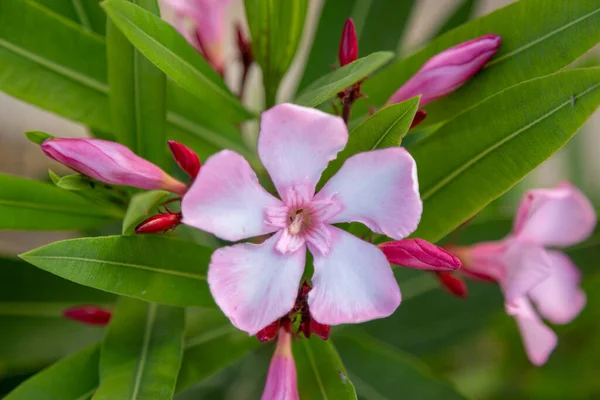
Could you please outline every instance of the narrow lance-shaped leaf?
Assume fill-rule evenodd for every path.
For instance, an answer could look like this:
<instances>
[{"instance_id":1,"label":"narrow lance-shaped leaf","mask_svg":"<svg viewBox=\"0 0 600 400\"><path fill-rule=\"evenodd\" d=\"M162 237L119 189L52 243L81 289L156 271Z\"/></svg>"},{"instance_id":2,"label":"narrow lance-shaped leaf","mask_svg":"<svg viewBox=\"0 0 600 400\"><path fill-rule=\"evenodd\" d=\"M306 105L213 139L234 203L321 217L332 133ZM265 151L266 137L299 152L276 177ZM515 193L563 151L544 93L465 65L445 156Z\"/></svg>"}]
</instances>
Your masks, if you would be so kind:
<instances>
[{"instance_id":1,"label":"narrow lance-shaped leaf","mask_svg":"<svg viewBox=\"0 0 600 400\"><path fill-rule=\"evenodd\" d=\"M417 163L421 196L424 203L423 217L414 236L434 242L474 215L524 177L529 172L563 146L577 131L586 120L600 105L600 69L582 69L562 72L522 83L493 96L444 125L434 134L418 143L410 150Z\"/></svg>"},{"instance_id":2,"label":"narrow lance-shaped leaf","mask_svg":"<svg viewBox=\"0 0 600 400\"><path fill-rule=\"evenodd\" d=\"M113 128L112 132L116 136L117 140L130 148L137 154L163 168L167 168L166 129L166 117L165 94L166 80L165 75L136 49L131 44L119 29L109 19L107 31L107 45L108 79L110 88L109 97ZM134 3L156 15L161 14L156 0L133 0Z\"/></svg>"},{"instance_id":3,"label":"narrow lance-shaped leaf","mask_svg":"<svg viewBox=\"0 0 600 400\"><path fill-rule=\"evenodd\" d=\"M265 89L266 109L275 105L277 92L280 82L290 65L296 53L302 34L308 7L308 0L289 0L285 1L269 0L245 0L245 6L247 19L251 32L253 53L263 72L263 80Z\"/></svg>"},{"instance_id":4,"label":"narrow lance-shaped leaf","mask_svg":"<svg viewBox=\"0 0 600 400\"><path fill-rule=\"evenodd\" d=\"M121 298L115 310L101 348L100 361L100 385L93 398L95 400L121 399L144 400L170 400L173 396L177 377L181 363L183 346L184 322L184 310L180 308L149 303L130 298Z\"/></svg>"},{"instance_id":5,"label":"narrow lance-shaped leaf","mask_svg":"<svg viewBox=\"0 0 600 400\"><path fill-rule=\"evenodd\" d=\"M156 236L109 236L107 237L76 239L57 242L44 246L21 255L24 260L40 268L69 280L98 289L145 300L169 305L214 307L214 303L210 294L206 280L206 273L212 250L195 244Z\"/></svg>"},{"instance_id":6,"label":"narrow lance-shaped leaf","mask_svg":"<svg viewBox=\"0 0 600 400\"><path fill-rule=\"evenodd\" d=\"M393 58L393 53L389 52L377 52L357 60L323 76L310 85L296 98L295 103L309 107L314 107L324 102L333 97L346 88L357 82L384 65Z\"/></svg>"},{"instance_id":7,"label":"narrow lance-shaped leaf","mask_svg":"<svg viewBox=\"0 0 600 400\"><path fill-rule=\"evenodd\" d=\"M360 33L359 46L360 54L367 55L377 51L396 51L403 36L412 10L414 6L415 0L405 0L401 1L393 0L379 0L375 1L371 1L363 28Z\"/></svg>"},{"instance_id":8,"label":"narrow lance-shaped leaf","mask_svg":"<svg viewBox=\"0 0 600 400\"><path fill-rule=\"evenodd\" d=\"M477 19L471 21L435 39L421 50L408 58L394 63L384 71L366 82L363 87L363 92L368 95L368 99L357 101L353 113L357 116L368 111L367 106L380 106L430 58L441 51L460 43L487 34L495 34L502 36L502 45L493 59L476 76L454 93L427 106L428 117L424 124L431 124L448 119L488 97L506 88L523 81L555 72L571 63L597 44L600 39L600 3L596 1L578 0L557 3L549 8L546 0L521 0Z\"/></svg>"},{"instance_id":9,"label":"narrow lance-shaped leaf","mask_svg":"<svg viewBox=\"0 0 600 400\"><path fill-rule=\"evenodd\" d=\"M478 0L462 0L460 4L456 7L433 36L434 38L443 34L465 23L469 20L478 4Z\"/></svg>"},{"instance_id":10,"label":"narrow lance-shaped leaf","mask_svg":"<svg viewBox=\"0 0 600 400\"><path fill-rule=\"evenodd\" d=\"M99 4L101 0L73 0L67 1L45 0L34 0L44 6L82 26L84 30L104 35L106 30L106 16Z\"/></svg>"},{"instance_id":11,"label":"narrow lance-shaped leaf","mask_svg":"<svg viewBox=\"0 0 600 400\"><path fill-rule=\"evenodd\" d=\"M313 399L337 399L341 400L348 399L357 399L356 392L336 349L331 339L323 340L313 335L312 338L307 340L300 340L294 343L293 352L296 364L298 379L298 387L300 398Z\"/></svg>"},{"instance_id":12,"label":"narrow lance-shaped leaf","mask_svg":"<svg viewBox=\"0 0 600 400\"><path fill-rule=\"evenodd\" d=\"M217 74L194 48L170 25L158 17L138 6L123 0L107 0L102 4L110 18L123 33L139 51L178 84L196 96L204 112L211 113L236 123L252 118L253 114L244 108L240 102L228 89Z\"/></svg>"}]
</instances>

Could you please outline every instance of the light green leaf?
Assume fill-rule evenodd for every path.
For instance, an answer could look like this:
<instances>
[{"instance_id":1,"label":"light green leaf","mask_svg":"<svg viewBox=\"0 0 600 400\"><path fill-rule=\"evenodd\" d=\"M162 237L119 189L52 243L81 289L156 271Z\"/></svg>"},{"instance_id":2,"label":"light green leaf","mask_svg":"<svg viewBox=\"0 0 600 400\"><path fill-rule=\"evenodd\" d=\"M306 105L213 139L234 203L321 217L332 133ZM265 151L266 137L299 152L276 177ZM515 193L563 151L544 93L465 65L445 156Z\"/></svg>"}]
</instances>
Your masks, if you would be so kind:
<instances>
[{"instance_id":1,"label":"light green leaf","mask_svg":"<svg viewBox=\"0 0 600 400\"><path fill-rule=\"evenodd\" d=\"M87 177L83 175L79 174L74 174L61 177L55 183L58 187L65 190L78 191L90 189L91 180Z\"/></svg>"},{"instance_id":2,"label":"light green leaf","mask_svg":"<svg viewBox=\"0 0 600 400\"><path fill-rule=\"evenodd\" d=\"M549 8L546 0L521 0L465 24L435 39L417 53L403 60L395 62L383 72L365 82L363 91L368 97L365 101L361 100L355 104L354 115L366 114L368 106L381 105L432 56L454 45L490 33L502 36L502 44L499 51L486 67L466 84L454 93L427 106L428 117L424 123L430 124L449 119L486 98L506 88L527 80L555 72L568 65L581 56L600 41L600 3L596 1L578 0L557 3Z\"/></svg>"},{"instance_id":3,"label":"light green leaf","mask_svg":"<svg viewBox=\"0 0 600 400\"><path fill-rule=\"evenodd\" d=\"M442 25L433 36L433 38L437 37L467 22L471 17L475 9L478 4L478 0L462 0L462 2L455 8Z\"/></svg>"},{"instance_id":4,"label":"light green leaf","mask_svg":"<svg viewBox=\"0 0 600 400\"><path fill-rule=\"evenodd\" d=\"M27 138L27 139L36 144L41 145L45 140L54 138L55 137L47 133L39 131L28 131L24 133Z\"/></svg>"},{"instance_id":5,"label":"light green leaf","mask_svg":"<svg viewBox=\"0 0 600 400\"><path fill-rule=\"evenodd\" d=\"M3 400L87 400L92 396L98 384L98 374L99 346L96 345L85 350L74 354L56 363L25 381L8 395Z\"/></svg>"},{"instance_id":6,"label":"light green leaf","mask_svg":"<svg viewBox=\"0 0 600 400\"><path fill-rule=\"evenodd\" d=\"M106 0L102 5L111 19L138 50L174 81L196 96L199 102L198 107L202 108L204 112L212 113L233 122L239 122L252 118L253 114L246 110L239 101L227 88L217 74L194 48L170 25L151 13L133 4L123 0Z\"/></svg>"},{"instance_id":7,"label":"light green leaf","mask_svg":"<svg viewBox=\"0 0 600 400\"><path fill-rule=\"evenodd\" d=\"M113 132L119 142L125 144L137 154L163 168L168 166L166 142L166 79L164 74L137 50L132 45L121 31L109 20L107 30L107 40L108 78L110 89L109 98L112 114ZM156 16L161 14L156 0L136 0L132 2Z\"/></svg>"},{"instance_id":8,"label":"light green leaf","mask_svg":"<svg viewBox=\"0 0 600 400\"><path fill-rule=\"evenodd\" d=\"M358 331L346 336L343 332L341 337L336 337L337 346L340 351L348 372L361 398L379 400L404 398L409 399L436 399L453 400L466 399L448 384L435 378L428 366L413 356L379 341L363 332Z\"/></svg>"},{"instance_id":9,"label":"light green leaf","mask_svg":"<svg viewBox=\"0 0 600 400\"><path fill-rule=\"evenodd\" d=\"M248 24L251 32L253 55L263 71L263 81L265 89L266 108L271 108L276 102L276 96L281 80L289 67L295 55L301 39L308 7L308 0L289 0L285 1L269 0L245 0L245 7Z\"/></svg>"},{"instance_id":10,"label":"light green leaf","mask_svg":"<svg viewBox=\"0 0 600 400\"><path fill-rule=\"evenodd\" d=\"M417 97L383 108L356 127L350 134L347 145L329 165L322 175L321 180L321 184L326 183L341 167L348 158L358 153L391 147L400 146L402 139L408 131L418 108L419 98Z\"/></svg>"},{"instance_id":11,"label":"light green leaf","mask_svg":"<svg viewBox=\"0 0 600 400\"><path fill-rule=\"evenodd\" d=\"M299 394L301 399L333 399L340 400L357 398L355 390L336 349L331 339L323 340L313 335L309 340L301 340L294 342L293 351L297 370Z\"/></svg>"},{"instance_id":12,"label":"light green leaf","mask_svg":"<svg viewBox=\"0 0 600 400\"><path fill-rule=\"evenodd\" d=\"M528 173L563 146L598 107L600 103L600 69L582 69L562 72L522 83L497 94L460 115L440 128L432 135L418 143L410 150L417 163L421 196L424 204L424 212L415 236L434 242L474 215L520 180Z\"/></svg>"},{"instance_id":13,"label":"light green leaf","mask_svg":"<svg viewBox=\"0 0 600 400\"><path fill-rule=\"evenodd\" d=\"M101 348L100 363L100 385L93 398L95 400L126 399L145 400L169 400L173 397L176 381L182 358L184 323L184 309L175 307L162 306L129 298L121 298L113 315Z\"/></svg>"},{"instance_id":14,"label":"light green leaf","mask_svg":"<svg viewBox=\"0 0 600 400\"><path fill-rule=\"evenodd\" d=\"M210 294L206 280L206 273L212 250L195 244L156 236L110 236L104 237L67 240L53 243L20 255L26 261L42 269L72 281L101 290L154 302L178 306L195 306L214 307L214 303Z\"/></svg>"},{"instance_id":15,"label":"light green leaf","mask_svg":"<svg viewBox=\"0 0 600 400\"><path fill-rule=\"evenodd\" d=\"M59 230L84 229L103 225L111 221L122 217L122 210L112 206L97 204L78 195L41 182L0 174L0 213L3 217L0 221L0 229L39 230Z\"/></svg>"},{"instance_id":16,"label":"light green leaf","mask_svg":"<svg viewBox=\"0 0 600 400\"><path fill-rule=\"evenodd\" d=\"M385 64L393 58L393 53L389 52L377 52L357 60L325 75L320 78L307 87L296 99L294 103L309 107L314 107L321 104L331 98L344 89L359 81Z\"/></svg>"},{"instance_id":17,"label":"light green leaf","mask_svg":"<svg viewBox=\"0 0 600 400\"><path fill-rule=\"evenodd\" d=\"M135 194L132 198L123 221L122 230L122 235L133 235L135 231L135 227L150 216L151 212L155 211L160 204L169 197L169 192L160 190L151 191Z\"/></svg>"}]
</instances>

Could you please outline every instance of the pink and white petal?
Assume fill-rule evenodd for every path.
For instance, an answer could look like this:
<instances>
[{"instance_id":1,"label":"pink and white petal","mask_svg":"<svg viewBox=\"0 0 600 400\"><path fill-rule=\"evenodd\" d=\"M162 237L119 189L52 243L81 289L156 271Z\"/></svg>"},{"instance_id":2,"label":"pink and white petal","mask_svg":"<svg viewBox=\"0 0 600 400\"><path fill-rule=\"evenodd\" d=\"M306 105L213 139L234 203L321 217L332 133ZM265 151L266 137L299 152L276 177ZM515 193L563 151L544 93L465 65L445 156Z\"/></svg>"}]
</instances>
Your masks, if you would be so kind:
<instances>
[{"instance_id":1,"label":"pink and white petal","mask_svg":"<svg viewBox=\"0 0 600 400\"><path fill-rule=\"evenodd\" d=\"M305 265L306 247L302 246L299 250L293 253L282 254L275 249L276 244L281 237L281 231L259 245L244 243L217 249L213 254L208 272L208 281L211 292L217 304L236 327L253 335L265 327L289 312L294 306L300 281Z\"/></svg>"},{"instance_id":2,"label":"pink and white petal","mask_svg":"<svg viewBox=\"0 0 600 400\"><path fill-rule=\"evenodd\" d=\"M315 201L331 198L340 204L342 210L325 222L331 223L350 222L354 221L363 223L375 232L384 234L395 239L403 239L416 229L422 213L422 203L419 193L416 165L414 159L403 147L394 147L356 154L349 158L339 170L315 197Z\"/></svg>"},{"instance_id":3,"label":"pink and white petal","mask_svg":"<svg viewBox=\"0 0 600 400\"><path fill-rule=\"evenodd\" d=\"M210 157L202 167L197 177L183 198L182 203L183 223L211 233L225 240L235 241L274 232L280 228L266 223L266 212L269 207L283 207L282 202L264 190L260 185L257 177L246 160L240 155L232 151L224 150Z\"/></svg>"},{"instance_id":4,"label":"pink and white petal","mask_svg":"<svg viewBox=\"0 0 600 400\"><path fill-rule=\"evenodd\" d=\"M538 316L527 298L523 297L509 305L506 306L507 313L515 318L523 341L526 353L529 359L534 365L539 366L545 364L557 344L558 340L556 335Z\"/></svg>"},{"instance_id":5,"label":"pink and white petal","mask_svg":"<svg viewBox=\"0 0 600 400\"><path fill-rule=\"evenodd\" d=\"M544 248L531 243L512 240L508 246L502 260L506 269L506 278L500 282L503 289L505 298L507 303L511 303L522 297L527 296L531 289L538 285L550 276L552 271L551 260Z\"/></svg>"},{"instance_id":6,"label":"pink and white petal","mask_svg":"<svg viewBox=\"0 0 600 400\"><path fill-rule=\"evenodd\" d=\"M456 255L463 262L463 266L460 272L475 280L481 280L502 282L506 281L507 270L504 261L504 254L510 241L503 241L483 242L470 246L451 248L450 252Z\"/></svg>"},{"instance_id":7,"label":"pink and white petal","mask_svg":"<svg viewBox=\"0 0 600 400\"><path fill-rule=\"evenodd\" d=\"M288 190L293 187L305 187L312 197L316 186L324 170L330 161L336 158L338 152L344 148L348 139L348 131L342 119L312 108L308 108L290 104L280 104L266 111L262 115L258 145L259 157L270 175L282 199L287 203Z\"/></svg>"},{"instance_id":8,"label":"pink and white petal","mask_svg":"<svg viewBox=\"0 0 600 400\"><path fill-rule=\"evenodd\" d=\"M539 313L551 322L555 324L565 324L571 322L581 311L585 307L586 301L586 295L580 287L581 277L581 273L568 256L559 251L549 251L548 255L551 261L551 273L549 277L531 290L529 296L534 302Z\"/></svg>"},{"instance_id":9,"label":"pink and white petal","mask_svg":"<svg viewBox=\"0 0 600 400\"><path fill-rule=\"evenodd\" d=\"M307 297L310 311L315 320L321 324L334 325L346 323L359 323L391 315L397 308L401 301L401 294L391 268L383 252L375 246L360 239L338 228L331 226L326 226L331 240L331 247L329 252L325 255L308 242L309 249L314 257L314 274L312 278L313 286Z\"/></svg>"},{"instance_id":10,"label":"pink and white petal","mask_svg":"<svg viewBox=\"0 0 600 400\"><path fill-rule=\"evenodd\" d=\"M597 222L597 218L593 206L581 191L569 183L563 183L552 189L538 189L532 190L525 194L519 206L513 229L516 236L540 243L545 246L555 246L564 247L576 244L586 239L592 234Z\"/></svg>"}]
</instances>

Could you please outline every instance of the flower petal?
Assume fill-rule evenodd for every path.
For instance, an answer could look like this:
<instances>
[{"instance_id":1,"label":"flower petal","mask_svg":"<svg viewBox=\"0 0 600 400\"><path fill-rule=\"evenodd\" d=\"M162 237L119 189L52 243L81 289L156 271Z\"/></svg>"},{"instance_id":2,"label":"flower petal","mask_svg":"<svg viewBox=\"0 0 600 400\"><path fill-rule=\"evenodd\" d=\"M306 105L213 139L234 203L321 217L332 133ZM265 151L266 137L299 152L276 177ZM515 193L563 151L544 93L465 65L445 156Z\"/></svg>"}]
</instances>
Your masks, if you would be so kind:
<instances>
[{"instance_id":1,"label":"flower petal","mask_svg":"<svg viewBox=\"0 0 600 400\"><path fill-rule=\"evenodd\" d=\"M375 246L360 239L336 227L326 226L325 229L329 230L331 245L330 251L325 255L309 243L309 248L314 258L314 274L312 278L313 287L308 296L309 311L316 321L322 324L335 325L345 323L358 323L389 316L393 313L400 304L401 296L399 288L390 266L381 250Z\"/></svg>"},{"instance_id":2,"label":"flower petal","mask_svg":"<svg viewBox=\"0 0 600 400\"><path fill-rule=\"evenodd\" d=\"M348 139L348 131L342 119L314 109L290 104L282 104L274 107L262 114L261 126L258 144L258 150L260 158L271 177L281 197L287 203L288 190L293 187L305 187L311 198L322 173L330 161L336 158L338 152L344 148Z\"/></svg>"},{"instance_id":3,"label":"flower petal","mask_svg":"<svg viewBox=\"0 0 600 400\"><path fill-rule=\"evenodd\" d=\"M190 188L183 198L182 205L183 223L214 234L224 240L235 241L251 237L274 232L280 228L265 223L267 207L273 207L282 206L281 201L272 196L261 187L255 174L246 160L235 152L224 150L214 155L208 159Z\"/></svg>"},{"instance_id":4,"label":"flower petal","mask_svg":"<svg viewBox=\"0 0 600 400\"><path fill-rule=\"evenodd\" d=\"M253 335L265 327L289 312L294 306L301 277L304 269L306 252L305 246L293 253L281 254L274 248L281 235L280 231L260 245L244 243L218 249L213 254L208 272L208 281L211 292L217 304L236 327Z\"/></svg>"},{"instance_id":5,"label":"flower petal","mask_svg":"<svg viewBox=\"0 0 600 400\"><path fill-rule=\"evenodd\" d=\"M328 223L335 223L357 221L365 224L373 231L384 234L395 239L402 239L414 231L419 223L422 211L422 204L419 193L416 167L414 159L403 147L393 147L358 154L351 156L317 195L314 200L321 200L332 198L342 205L342 211L329 219Z\"/></svg>"},{"instance_id":6,"label":"flower petal","mask_svg":"<svg viewBox=\"0 0 600 400\"><path fill-rule=\"evenodd\" d=\"M264 400L298 400L299 396L297 386L296 368L292 352L291 341L291 335L281 328L278 337L277 346L269 367L266 383L261 399Z\"/></svg>"},{"instance_id":7,"label":"flower petal","mask_svg":"<svg viewBox=\"0 0 600 400\"><path fill-rule=\"evenodd\" d=\"M520 204L514 226L514 232L516 236L537 242L545 246L555 246L566 247L581 242L590 236L595 227L597 219L593 206L583 193L569 183L563 183L552 189L538 189L529 191L523 198Z\"/></svg>"},{"instance_id":8,"label":"flower petal","mask_svg":"<svg viewBox=\"0 0 600 400\"><path fill-rule=\"evenodd\" d=\"M551 353L557 344L557 336L539 317L534 310L527 298L523 297L506 307L507 313L515 318L522 337L525 349L529 359L535 365L539 366L545 364Z\"/></svg>"},{"instance_id":9,"label":"flower petal","mask_svg":"<svg viewBox=\"0 0 600 400\"><path fill-rule=\"evenodd\" d=\"M558 251L549 251L548 255L551 261L551 275L541 283L533 288L530 293L530 297L534 302L540 314L545 318L555 324L564 324L570 322L579 314L586 304L586 295L579 286L581 279L581 273L568 256Z\"/></svg>"},{"instance_id":10,"label":"flower petal","mask_svg":"<svg viewBox=\"0 0 600 400\"><path fill-rule=\"evenodd\" d=\"M527 295L531 289L538 285L548 278L552 270L551 265L552 262L545 249L528 242L511 241L503 257L503 262L506 269L506 276L500 283L502 286L506 300L509 303Z\"/></svg>"}]
</instances>

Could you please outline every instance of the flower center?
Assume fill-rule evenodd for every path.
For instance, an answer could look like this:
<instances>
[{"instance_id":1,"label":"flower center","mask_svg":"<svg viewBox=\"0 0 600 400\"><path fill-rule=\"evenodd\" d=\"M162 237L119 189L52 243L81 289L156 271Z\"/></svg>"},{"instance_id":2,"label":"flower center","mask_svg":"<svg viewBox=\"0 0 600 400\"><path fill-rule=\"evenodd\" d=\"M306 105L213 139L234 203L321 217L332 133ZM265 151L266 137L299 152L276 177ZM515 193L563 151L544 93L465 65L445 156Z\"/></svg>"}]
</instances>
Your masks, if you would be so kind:
<instances>
[{"instance_id":1,"label":"flower center","mask_svg":"<svg viewBox=\"0 0 600 400\"><path fill-rule=\"evenodd\" d=\"M288 222L289 220L288 229L289 233L295 235L303 233L310 227L310 222L311 220L309 211L303 208L291 210L288 216Z\"/></svg>"}]
</instances>

